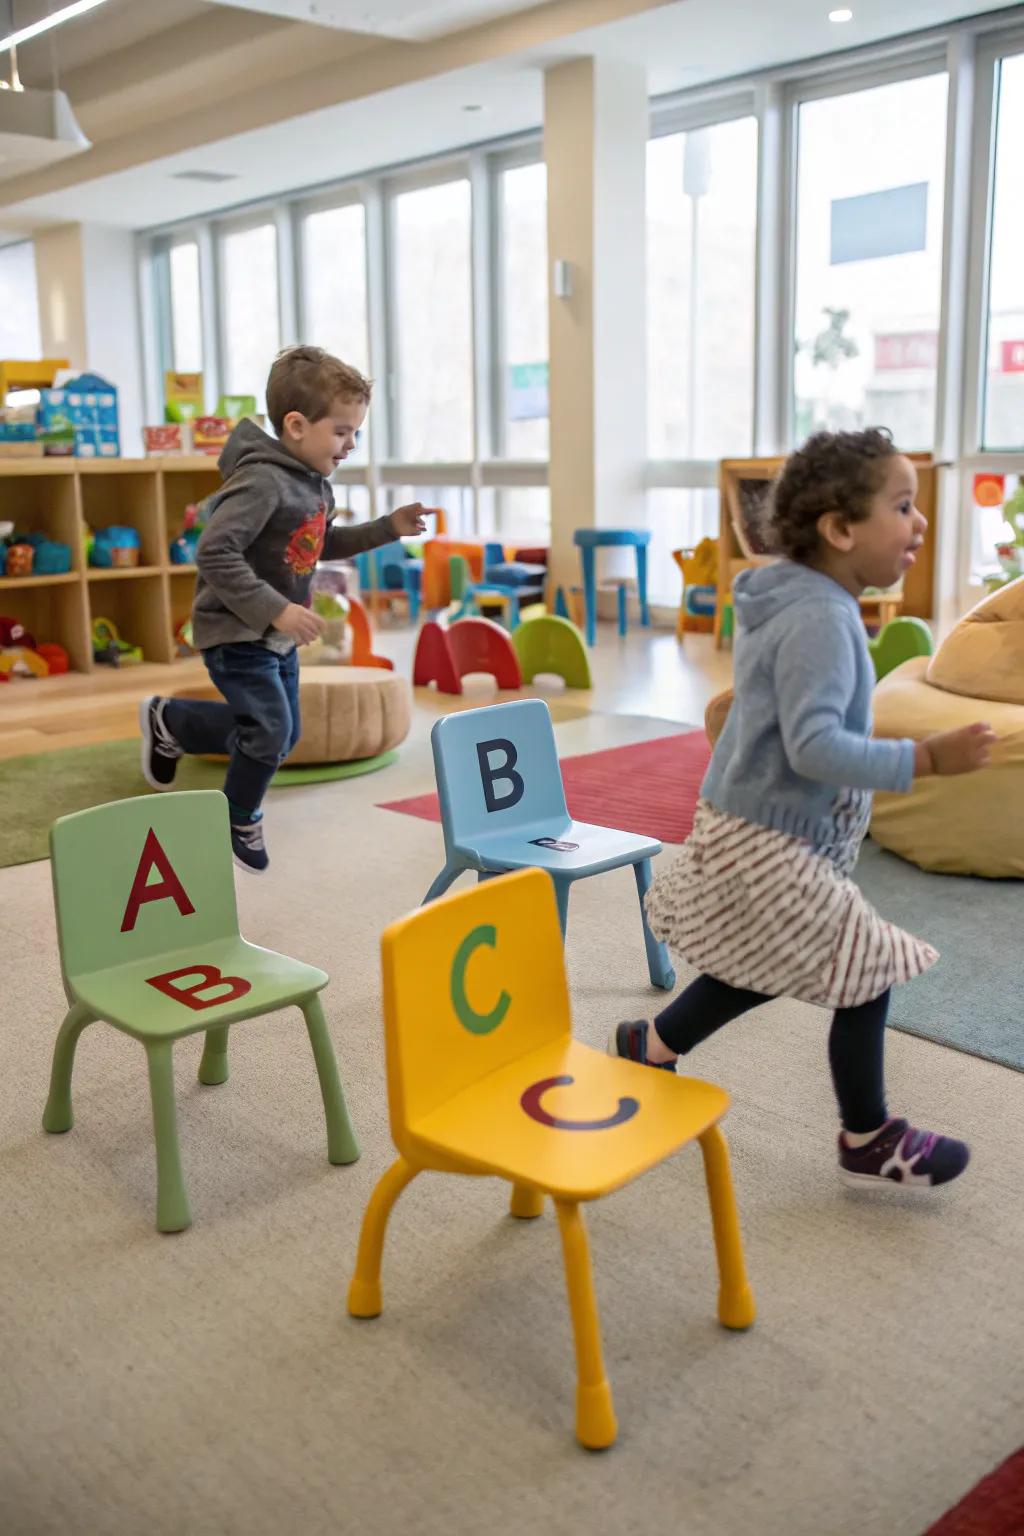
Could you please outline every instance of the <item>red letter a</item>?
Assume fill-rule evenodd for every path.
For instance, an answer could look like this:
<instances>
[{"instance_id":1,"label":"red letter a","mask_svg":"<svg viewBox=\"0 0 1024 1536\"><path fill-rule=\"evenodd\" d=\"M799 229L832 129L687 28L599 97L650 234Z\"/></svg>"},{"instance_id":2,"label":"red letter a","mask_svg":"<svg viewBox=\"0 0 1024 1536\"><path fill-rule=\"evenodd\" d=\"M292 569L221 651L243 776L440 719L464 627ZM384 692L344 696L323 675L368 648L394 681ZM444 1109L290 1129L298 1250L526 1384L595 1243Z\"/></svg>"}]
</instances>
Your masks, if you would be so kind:
<instances>
[{"instance_id":1,"label":"red letter a","mask_svg":"<svg viewBox=\"0 0 1024 1536\"><path fill-rule=\"evenodd\" d=\"M121 933L133 931L141 904L172 898L182 916L191 915L195 910L152 828L148 832L121 925ZM154 866L163 878L153 885L146 885L149 874Z\"/></svg>"}]
</instances>

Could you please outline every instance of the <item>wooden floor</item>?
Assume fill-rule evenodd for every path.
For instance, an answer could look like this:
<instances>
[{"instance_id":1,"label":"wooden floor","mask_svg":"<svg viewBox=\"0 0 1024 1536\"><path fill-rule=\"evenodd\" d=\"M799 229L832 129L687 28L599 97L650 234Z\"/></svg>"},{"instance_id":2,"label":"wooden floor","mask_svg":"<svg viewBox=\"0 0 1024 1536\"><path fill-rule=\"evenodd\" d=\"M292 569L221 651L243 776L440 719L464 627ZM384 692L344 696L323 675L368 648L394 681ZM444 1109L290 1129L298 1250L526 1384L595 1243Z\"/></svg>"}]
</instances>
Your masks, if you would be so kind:
<instances>
[{"instance_id":1,"label":"wooden floor","mask_svg":"<svg viewBox=\"0 0 1024 1536\"><path fill-rule=\"evenodd\" d=\"M165 666L148 664L40 679L16 678L0 687L0 759L136 736L139 700L147 695L165 693L206 675L201 659L195 658ZM650 715L699 724L708 699L731 682L731 658L728 652L715 652L709 636L688 636L681 646L671 631L633 629L621 640L612 624L601 625L594 661L595 686L589 700L593 708L603 712ZM394 659L398 670L410 676L415 632L408 625L389 627L386 622L377 637L377 649Z\"/></svg>"}]
</instances>

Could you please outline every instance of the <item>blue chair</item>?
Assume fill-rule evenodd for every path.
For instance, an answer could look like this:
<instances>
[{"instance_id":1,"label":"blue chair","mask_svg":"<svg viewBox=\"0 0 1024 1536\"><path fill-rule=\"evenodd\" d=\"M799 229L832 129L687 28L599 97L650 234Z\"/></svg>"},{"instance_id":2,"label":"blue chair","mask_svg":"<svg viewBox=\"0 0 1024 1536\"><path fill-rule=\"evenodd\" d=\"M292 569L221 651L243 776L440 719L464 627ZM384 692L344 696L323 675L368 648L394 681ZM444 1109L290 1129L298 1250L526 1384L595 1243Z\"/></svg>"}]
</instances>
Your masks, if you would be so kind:
<instances>
[{"instance_id":1,"label":"blue chair","mask_svg":"<svg viewBox=\"0 0 1024 1536\"><path fill-rule=\"evenodd\" d=\"M545 701L532 699L483 707L443 717L434 724L431 736L445 847L445 865L425 895L424 904L442 895L463 871L476 871L479 881L514 870L536 867L546 870L554 880L563 939L566 931L569 888L574 881L627 865L634 866L650 979L655 986L670 990L676 978L665 946L656 941L648 925L642 902L651 883L651 859L662 850L659 840L573 820L568 812L550 714Z\"/></svg>"},{"instance_id":2,"label":"blue chair","mask_svg":"<svg viewBox=\"0 0 1024 1536\"><path fill-rule=\"evenodd\" d=\"M588 645L593 646L596 641L596 566L595 550L599 547L633 547L635 551L638 593L642 627L650 627L650 618L647 595L647 549L652 537L651 531L644 529L591 528L576 529L572 537L581 554L585 605L586 639ZM618 599L619 633L626 634L626 602L624 589L620 585Z\"/></svg>"}]
</instances>

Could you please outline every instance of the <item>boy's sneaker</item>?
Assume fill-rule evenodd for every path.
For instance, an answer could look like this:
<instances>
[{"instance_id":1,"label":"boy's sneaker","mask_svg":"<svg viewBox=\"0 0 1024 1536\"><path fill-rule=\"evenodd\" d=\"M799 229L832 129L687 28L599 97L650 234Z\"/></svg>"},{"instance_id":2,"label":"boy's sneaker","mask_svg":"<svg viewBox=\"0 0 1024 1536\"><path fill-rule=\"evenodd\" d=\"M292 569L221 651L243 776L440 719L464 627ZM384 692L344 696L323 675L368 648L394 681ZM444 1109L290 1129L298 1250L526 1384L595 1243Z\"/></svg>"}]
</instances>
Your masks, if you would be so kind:
<instances>
[{"instance_id":1,"label":"boy's sneaker","mask_svg":"<svg viewBox=\"0 0 1024 1536\"><path fill-rule=\"evenodd\" d=\"M163 722L163 698L152 696L142 700L139 707L139 714L142 737L141 756L141 769L144 777L151 787L157 790L168 790L173 783L178 762L183 754L182 749Z\"/></svg>"},{"instance_id":2,"label":"boy's sneaker","mask_svg":"<svg viewBox=\"0 0 1024 1536\"><path fill-rule=\"evenodd\" d=\"M255 874L263 874L269 866L269 858L266 850L261 821L247 823L231 825L231 839L234 858L234 862L242 869Z\"/></svg>"},{"instance_id":3,"label":"boy's sneaker","mask_svg":"<svg viewBox=\"0 0 1024 1536\"><path fill-rule=\"evenodd\" d=\"M896 1183L904 1187L924 1189L950 1182L963 1172L969 1160L969 1147L964 1142L910 1126L905 1118L889 1119L872 1141L858 1148L849 1148L841 1132L839 1138L839 1159L841 1180L850 1185Z\"/></svg>"},{"instance_id":4,"label":"boy's sneaker","mask_svg":"<svg viewBox=\"0 0 1024 1536\"><path fill-rule=\"evenodd\" d=\"M648 1061L647 1052L647 1020L619 1023L609 1037L607 1054L675 1073L676 1067L675 1061L656 1063Z\"/></svg>"}]
</instances>

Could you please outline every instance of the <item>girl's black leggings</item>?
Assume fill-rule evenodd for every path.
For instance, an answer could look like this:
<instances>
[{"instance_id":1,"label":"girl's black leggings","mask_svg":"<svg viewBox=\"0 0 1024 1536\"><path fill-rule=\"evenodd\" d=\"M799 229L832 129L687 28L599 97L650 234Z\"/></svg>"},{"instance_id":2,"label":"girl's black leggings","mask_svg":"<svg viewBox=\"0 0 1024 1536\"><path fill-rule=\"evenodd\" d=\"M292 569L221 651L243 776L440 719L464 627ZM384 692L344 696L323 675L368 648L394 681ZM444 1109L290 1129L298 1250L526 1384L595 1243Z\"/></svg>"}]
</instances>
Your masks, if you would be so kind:
<instances>
[{"instance_id":1,"label":"girl's black leggings","mask_svg":"<svg viewBox=\"0 0 1024 1536\"><path fill-rule=\"evenodd\" d=\"M854 1133L863 1133L880 1127L887 1119L884 1079L884 1035L890 996L888 991L870 1002L835 1012L829 1038L829 1060L843 1128ZM658 1036L671 1051L683 1055L737 1016L773 999L753 991L733 988L709 975L701 975L653 1020Z\"/></svg>"}]
</instances>

